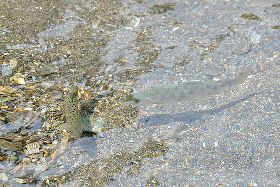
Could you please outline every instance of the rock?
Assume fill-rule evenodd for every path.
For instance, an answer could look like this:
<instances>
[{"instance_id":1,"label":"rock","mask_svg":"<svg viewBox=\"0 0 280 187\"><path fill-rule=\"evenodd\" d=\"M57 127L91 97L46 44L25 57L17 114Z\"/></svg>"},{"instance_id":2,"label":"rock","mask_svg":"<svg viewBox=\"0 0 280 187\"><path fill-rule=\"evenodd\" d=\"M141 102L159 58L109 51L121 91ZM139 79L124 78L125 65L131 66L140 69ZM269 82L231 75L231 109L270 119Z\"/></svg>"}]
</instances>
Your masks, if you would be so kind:
<instances>
[{"instance_id":1,"label":"rock","mask_svg":"<svg viewBox=\"0 0 280 187\"><path fill-rule=\"evenodd\" d=\"M17 151L22 149L22 143L20 142L15 142L13 143L8 141L4 139L0 139L0 148L1 148L8 151Z\"/></svg>"},{"instance_id":2,"label":"rock","mask_svg":"<svg viewBox=\"0 0 280 187\"><path fill-rule=\"evenodd\" d=\"M58 72L58 66L56 64L52 63L47 65L46 65L41 68L40 70L40 74L43 76L44 76Z\"/></svg>"},{"instance_id":3,"label":"rock","mask_svg":"<svg viewBox=\"0 0 280 187\"><path fill-rule=\"evenodd\" d=\"M4 173L0 173L0 180L5 181L9 180L8 179L7 175Z\"/></svg>"},{"instance_id":4,"label":"rock","mask_svg":"<svg viewBox=\"0 0 280 187\"><path fill-rule=\"evenodd\" d=\"M10 80L16 82L18 84L25 84L24 76L25 77L24 75L20 73L16 73L13 77L10 78Z\"/></svg>"},{"instance_id":5,"label":"rock","mask_svg":"<svg viewBox=\"0 0 280 187\"><path fill-rule=\"evenodd\" d=\"M251 49L252 48L250 43L246 41L245 42L241 42L235 43L232 47L232 51L233 53L241 55L242 54L248 53Z\"/></svg>"},{"instance_id":6,"label":"rock","mask_svg":"<svg viewBox=\"0 0 280 187\"><path fill-rule=\"evenodd\" d=\"M26 151L24 151L28 154L32 154L37 153L39 152L40 144L37 142L33 142L35 143L30 143L26 145Z\"/></svg>"}]
</instances>

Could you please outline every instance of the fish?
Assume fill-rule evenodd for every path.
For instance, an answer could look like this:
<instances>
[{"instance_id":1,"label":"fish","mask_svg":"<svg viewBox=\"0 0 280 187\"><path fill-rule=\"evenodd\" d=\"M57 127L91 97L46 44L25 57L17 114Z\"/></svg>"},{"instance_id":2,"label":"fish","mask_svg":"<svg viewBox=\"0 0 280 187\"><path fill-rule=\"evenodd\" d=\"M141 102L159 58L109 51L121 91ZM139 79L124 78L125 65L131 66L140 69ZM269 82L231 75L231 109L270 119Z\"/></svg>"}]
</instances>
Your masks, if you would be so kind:
<instances>
[{"instance_id":1,"label":"fish","mask_svg":"<svg viewBox=\"0 0 280 187\"><path fill-rule=\"evenodd\" d=\"M75 82L71 85L68 93L66 99L65 114L66 112L66 120L68 128L72 131L72 134L76 137L82 136L81 135L85 128L85 124L83 122L82 124L82 119L81 114L78 107L78 86L82 88L85 83L82 82L86 80L86 78L87 78L92 76L98 73L98 69L101 65L102 64L97 64L85 72L84 75L79 78L77 78Z\"/></svg>"},{"instance_id":2,"label":"fish","mask_svg":"<svg viewBox=\"0 0 280 187\"><path fill-rule=\"evenodd\" d=\"M240 84L245 81L250 73L254 72L253 67L248 67L247 69L236 77L232 79L215 81L207 81L203 82L197 81L188 82L176 84L171 84L155 87L139 92L133 93L127 96L124 103L125 105L138 106L148 106L152 104L167 104L176 102L181 101L201 101L204 97L212 95L216 95L224 91L227 87Z\"/></svg>"},{"instance_id":3,"label":"fish","mask_svg":"<svg viewBox=\"0 0 280 187\"><path fill-rule=\"evenodd\" d=\"M78 88L74 83L70 88L69 92L66 98L66 118L67 124L69 128L74 136L79 137L81 134L83 130L82 122L81 120L81 116L80 112L78 108Z\"/></svg>"}]
</instances>

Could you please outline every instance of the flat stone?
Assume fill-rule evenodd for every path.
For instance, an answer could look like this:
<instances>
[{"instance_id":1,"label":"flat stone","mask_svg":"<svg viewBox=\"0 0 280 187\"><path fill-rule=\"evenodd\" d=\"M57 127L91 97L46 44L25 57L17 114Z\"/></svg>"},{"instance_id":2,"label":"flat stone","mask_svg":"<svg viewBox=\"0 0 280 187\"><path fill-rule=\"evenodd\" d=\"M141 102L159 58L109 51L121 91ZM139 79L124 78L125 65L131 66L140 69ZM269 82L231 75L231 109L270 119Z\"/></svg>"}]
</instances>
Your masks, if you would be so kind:
<instances>
[{"instance_id":1,"label":"flat stone","mask_svg":"<svg viewBox=\"0 0 280 187\"><path fill-rule=\"evenodd\" d=\"M13 143L8 141L4 139L0 139L0 148L1 148L8 151L17 151L22 149L22 143L20 142L15 142Z\"/></svg>"},{"instance_id":2,"label":"flat stone","mask_svg":"<svg viewBox=\"0 0 280 187\"><path fill-rule=\"evenodd\" d=\"M245 42L241 42L235 43L232 47L232 51L233 53L241 55L242 54L248 53L251 49L252 48L250 43L246 41Z\"/></svg>"}]
</instances>

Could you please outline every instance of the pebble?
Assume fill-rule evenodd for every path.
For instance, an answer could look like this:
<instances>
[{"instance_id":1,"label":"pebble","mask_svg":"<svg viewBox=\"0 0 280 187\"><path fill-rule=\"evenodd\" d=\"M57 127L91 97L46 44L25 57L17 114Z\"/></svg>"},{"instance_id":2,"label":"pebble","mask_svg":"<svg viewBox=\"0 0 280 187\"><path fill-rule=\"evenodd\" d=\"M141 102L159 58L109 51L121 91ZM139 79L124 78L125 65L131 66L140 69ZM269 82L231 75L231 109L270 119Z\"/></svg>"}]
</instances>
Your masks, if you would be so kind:
<instances>
[{"instance_id":1,"label":"pebble","mask_svg":"<svg viewBox=\"0 0 280 187\"><path fill-rule=\"evenodd\" d=\"M4 173L0 173L0 180L5 181L9 180L8 179L7 175Z\"/></svg>"},{"instance_id":2,"label":"pebble","mask_svg":"<svg viewBox=\"0 0 280 187\"><path fill-rule=\"evenodd\" d=\"M10 80L16 82L18 84L25 84L24 75L20 73L16 73L13 77L9 78L12 79Z\"/></svg>"},{"instance_id":3,"label":"pebble","mask_svg":"<svg viewBox=\"0 0 280 187\"><path fill-rule=\"evenodd\" d=\"M15 162L18 158L14 155L12 154L14 153L10 154L5 157L4 156L4 160L6 160L10 162Z\"/></svg>"},{"instance_id":4,"label":"pebble","mask_svg":"<svg viewBox=\"0 0 280 187\"><path fill-rule=\"evenodd\" d=\"M42 171L45 167L45 165L41 164L39 165L37 165L34 170L37 171Z\"/></svg>"},{"instance_id":5,"label":"pebble","mask_svg":"<svg viewBox=\"0 0 280 187\"><path fill-rule=\"evenodd\" d=\"M91 127L92 127L91 131L97 134L102 137L103 136L102 131L105 121L104 122L103 118L99 117L100 118L95 118L91 117L90 119L91 123Z\"/></svg>"},{"instance_id":6,"label":"pebble","mask_svg":"<svg viewBox=\"0 0 280 187\"><path fill-rule=\"evenodd\" d=\"M38 153L39 152L40 144L37 142L33 143L31 143L26 145L26 149L28 151L25 153L31 154Z\"/></svg>"},{"instance_id":7,"label":"pebble","mask_svg":"<svg viewBox=\"0 0 280 187\"><path fill-rule=\"evenodd\" d=\"M2 64L1 68L2 66L2 76L4 76L8 75L12 73L12 69L13 69L10 64Z\"/></svg>"},{"instance_id":8,"label":"pebble","mask_svg":"<svg viewBox=\"0 0 280 187\"><path fill-rule=\"evenodd\" d=\"M22 149L22 143L20 142L15 142L13 143L8 141L4 139L0 139L0 148L1 148L8 151L17 151Z\"/></svg>"},{"instance_id":9,"label":"pebble","mask_svg":"<svg viewBox=\"0 0 280 187\"><path fill-rule=\"evenodd\" d=\"M261 35L257 34L257 33L253 31L251 32L250 33L250 40L254 43L259 43L261 39Z\"/></svg>"},{"instance_id":10,"label":"pebble","mask_svg":"<svg viewBox=\"0 0 280 187\"><path fill-rule=\"evenodd\" d=\"M3 89L3 91L9 94L16 93L17 91L18 90L9 86L5 86Z\"/></svg>"},{"instance_id":11,"label":"pebble","mask_svg":"<svg viewBox=\"0 0 280 187\"><path fill-rule=\"evenodd\" d=\"M41 68L40 71L39 71L42 76L44 76L52 74L58 72L58 68L60 68L56 65L58 64L52 63L47 65L46 65Z\"/></svg>"},{"instance_id":12,"label":"pebble","mask_svg":"<svg viewBox=\"0 0 280 187\"><path fill-rule=\"evenodd\" d=\"M232 51L233 53L241 55L242 54L248 53L251 49L252 47L250 43L246 41L245 42L241 42L235 43L232 47Z\"/></svg>"}]
</instances>

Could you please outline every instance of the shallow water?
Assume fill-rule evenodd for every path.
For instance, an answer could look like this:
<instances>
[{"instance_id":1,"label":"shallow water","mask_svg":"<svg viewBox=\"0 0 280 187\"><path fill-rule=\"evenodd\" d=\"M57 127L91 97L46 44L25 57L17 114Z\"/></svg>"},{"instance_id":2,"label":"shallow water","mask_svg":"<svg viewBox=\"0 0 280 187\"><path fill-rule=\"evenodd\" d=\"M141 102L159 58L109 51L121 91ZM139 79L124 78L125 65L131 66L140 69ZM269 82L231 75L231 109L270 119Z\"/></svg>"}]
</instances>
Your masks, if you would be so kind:
<instances>
[{"instance_id":1,"label":"shallow water","mask_svg":"<svg viewBox=\"0 0 280 187\"><path fill-rule=\"evenodd\" d=\"M0 128L1 137L11 142L22 142L22 151L9 151L7 147L2 147L0 158L0 183L12 186L49 186L53 184L64 186L82 185L137 186L275 186L280 183L279 158L279 58L280 54L279 41L279 29L275 29L279 18L280 7L273 1L230 1L226 0L182 1L129 1L67 1L62 0L41 2L27 1L23 3L12 1L1 2L1 37L0 61L2 65L1 88L1 114L2 124ZM231 79L241 73L249 65L257 65L260 69L253 73L241 84L230 87L220 94L206 97L201 101L189 101L135 108L121 105L122 100L127 94L128 88L137 92L161 85L174 84L195 80L212 81ZM105 119L102 135L85 135L78 139L74 139L62 127L66 120L64 112L65 97L72 82L81 77L85 72L88 77L86 84L80 87L79 105L83 116L91 115L95 119ZM25 153L26 145L37 142L41 145L38 153ZM17 72L24 76L25 84L20 85L11 79ZM17 89L16 93L7 93L3 86L10 86ZM18 64L4 68L16 58ZM250 12L259 17L250 17Z\"/></svg>"}]
</instances>

